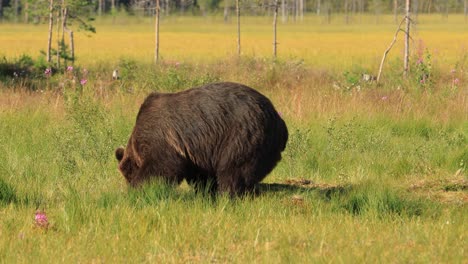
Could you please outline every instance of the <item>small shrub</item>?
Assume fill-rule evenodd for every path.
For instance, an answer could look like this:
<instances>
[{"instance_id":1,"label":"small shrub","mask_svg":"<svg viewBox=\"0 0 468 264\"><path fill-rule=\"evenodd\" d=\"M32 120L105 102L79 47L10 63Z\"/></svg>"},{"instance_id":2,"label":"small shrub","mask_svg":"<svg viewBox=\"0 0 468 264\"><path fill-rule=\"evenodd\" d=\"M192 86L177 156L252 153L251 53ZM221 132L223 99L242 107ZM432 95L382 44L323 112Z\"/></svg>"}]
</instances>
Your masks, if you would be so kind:
<instances>
[{"instance_id":1,"label":"small shrub","mask_svg":"<svg viewBox=\"0 0 468 264\"><path fill-rule=\"evenodd\" d=\"M4 205L15 202L17 201L16 194L16 193L13 187L11 186L6 182L2 179L0 177L0 205Z\"/></svg>"}]
</instances>

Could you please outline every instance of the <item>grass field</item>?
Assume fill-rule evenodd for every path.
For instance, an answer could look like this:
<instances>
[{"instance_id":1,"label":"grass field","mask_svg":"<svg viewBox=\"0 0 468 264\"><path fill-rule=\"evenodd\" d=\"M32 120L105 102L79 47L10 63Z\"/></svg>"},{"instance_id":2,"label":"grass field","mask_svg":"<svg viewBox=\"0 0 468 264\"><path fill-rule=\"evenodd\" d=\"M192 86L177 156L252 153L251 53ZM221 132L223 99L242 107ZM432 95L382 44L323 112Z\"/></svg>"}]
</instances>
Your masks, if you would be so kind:
<instances>
[{"instance_id":1,"label":"grass field","mask_svg":"<svg viewBox=\"0 0 468 264\"><path fill-rule=\"evenodd\" d=\"M376 72L383 53L393 39L396 28L391 16L382 16L380 24L375 24L372 16L359 17L363 24L345 25L340 17L335 17L332 24L326 24L318 17L306 17L305 22L278 24L278 53L280 58L288 60L302 60L314 67L343 70L355 65L364 65L370 71ZM236 26L235 22L224 24L222 17L208 18L178 17L163 18L160 30L160 50L162 58L170 61L191 62L189 63L213 61L236 55ZM142 62L151 63L154 56L154 25L151 19L128 18L107 19L95 25L98 33L89 37L82 32L77 32L75 38L76 54L79 62L86 65L98 63L104 60L114 63L121 58L130 58ZM437 16L421 16L413 33L413 48L427 49L437 58L435 63L451 68L467 53L468 33L467 26L462 15L450 16L448 22ZM38 55L40 50L45 50L47 43L47 25L18 25L0 24L1 39L0 54L12 57L23 54ZM269 57L272 53L272 22L270 18L258 17L249 17L242 20L241 44L242 54L251 57ZM389 59L403 57L403 34L389 55Z\"/></svg>"},{"instance_id":2,"label":"grass field","mask_svg":"<svg viewBox=\"0 0 468 264\"><path fill-rule=\"evenodd\" d=\"M238 60L231 54L235 46L234 24L224 25L220 19L168 18L163 22L161 35L163 64L152 66L152 29L149 20L132 20L100 21L97 25L98 34L91 38L77 37L78 60L73 71L32 80L8 78L0 85L0 263L48 262L55 263L69 262L232 263L465 263L467 258L468 211L467 207L468 119L466 46L468 31L461 17L451 17L443 23L436 17L421 17L417 35L429 49L430 59L425 53L423 65L414 63L409 79L401 78L400 61L401 47L395 46L381 85L359 81L359 74L368 71L374 72L395 30L389 16L379 25L368 24L346 26L337 21L325 26L310 17L307 22L280 26L280 59L276 63L270 60L270 21L250 17L245 23L244 57ZM253 86L271 99L286 121L290 136L282 161L260 187L261 193L258 197L233 200L220 196L215 201L197 194L185 183L176 189L156 182L137 190L129 189L117 169L113 150L128 141L140 103L150 91L177 91L193 86L220 80L236 81ZM34 57L43 46L45 26L0 25L0 52L10 58L26 53ZM38 225L34 215L39 209L48 217L48 227ZM121 79L113 82L110 77L113 68L120 68ZM428 81L421 83L420 76L427 73Z\"/></svg>"}]
</instances>

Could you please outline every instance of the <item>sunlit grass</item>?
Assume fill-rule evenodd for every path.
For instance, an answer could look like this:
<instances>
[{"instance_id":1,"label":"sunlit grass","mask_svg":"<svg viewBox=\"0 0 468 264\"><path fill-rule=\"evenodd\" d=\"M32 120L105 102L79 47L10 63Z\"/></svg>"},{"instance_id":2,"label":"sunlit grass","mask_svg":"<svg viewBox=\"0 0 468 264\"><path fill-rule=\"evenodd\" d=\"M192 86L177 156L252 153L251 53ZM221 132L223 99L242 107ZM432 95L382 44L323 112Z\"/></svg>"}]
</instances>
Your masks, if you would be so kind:
<instances>
[{"instance_id":1,"label":"sunlit grass","mask_svg":"<svg viewBox=\"0 0 468 264\"><path fill-rule=\"evenodd\" d=\"M320 18L310 15L303 21L291 22L278 24L279 57L283 59L304 60L307 64L316 67L342 70L356 64L367 66L371 70L376 71L383 52L392 40L396 27L391 16L383 16L377 25L371 15L354 19L363 22L346 25L343 18L339 16L333 19L331 24L324 23ZM224 23L221 17L209 18L197 17L166 17L161 21L160 50L162 58L169 61L204 62L217 60L236 55L236 26L234 22ZM152 18L137 19L130 17L121 18L100 20L96 22L97 34L90 37L78 32L75 38L76 53L79 63L83 65L96 63L103 60L114 62L121 57L127 57L146 62L151 62L154 55L154 33ZM417 49L420 43L433 54L437 64L449 67L455 65L466 52L468 40L468 31L462 15L453 15L446 21L440 16L420 16L413 32L413 48ZM22 54L38 55L40 50L45 50L47 42L47 25L22 25L0 24L0 52L9 57L18 56ZM272 53L272 33L271 18L243 17L241 38L242 54L247 56L262 57L270 57ZM401 58L403 50L402 33L400 39L391 52L389 58Z\"/></svg>"},{"instance_id":2,"label":"sunlit grass","mask_svg":"<svg viewBox=\"0 0 468 264\"><path fill-rule=\"evenodd\" d=\"M264 18L247 18L243 30L243 60L235 59L235 24L223 24L222 17L208 18L172 17L163 19L161 50L164 60L159 66L152 65L153 37L151 20L130 18L105 19L97 22L98 33L89 38L78 32L76 45L79 58L73 73L56 74L48 78L39 75L34 86L29 87L26 80L5 76L5 83L0 83L0 263L35 262L61 263L65 262L236 263L462 263L466 259L467 221L468 107L466 89L467 76L464 45L468 33L461 16L450 16L447 22L441 16L419 17L418 36L431 53L434 64L430 85L422 86L414 70L406 81L400 73L401 46L395 46L381 84L361 82L352 84L343 73L359 74L368 70L374 72L383 51L393 36L395 26L390 16L382 17L380 23L375 26L375 16L355 17L364 24L344 25L342 18L335 17L329 26L322 18L307 17L305 22L280 25L280 60L275 63L268 59L271 52L271 21ZM176 91L218 80L235 81L252 86L270 98L289 126L289 140L281 162L265 180L259 197L234 200L221 196L214 200L197 194L185 183L176 188L157 183L135 190L129 189L118 171L113 150L128 141L141 102L150 91ZM10 58L25 53L35 56L45 45L46 26L0 25L0 52ZM37 209L45 211L50 225L47 229L35 225L34 216ZM83 77L83 68L87 69L87 83L83 86L70 79ZM110 79L111 69L120 69L121 79L114 81ZM456 77L460 81L457 87L451 81Z\"/></svg>"}]
</instances>

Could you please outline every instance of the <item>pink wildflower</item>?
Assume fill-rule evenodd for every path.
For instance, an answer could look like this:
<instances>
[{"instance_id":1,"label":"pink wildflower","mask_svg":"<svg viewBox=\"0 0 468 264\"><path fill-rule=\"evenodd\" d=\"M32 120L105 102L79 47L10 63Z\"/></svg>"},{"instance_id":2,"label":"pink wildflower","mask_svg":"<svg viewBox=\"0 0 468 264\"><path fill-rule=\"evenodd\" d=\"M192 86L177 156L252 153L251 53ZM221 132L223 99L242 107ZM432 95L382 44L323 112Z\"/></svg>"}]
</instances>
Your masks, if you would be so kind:
<instances>
[{"instance_id":1,"label":"pink wildflower","mask_svg":"<svg viewBox=\"0 0 468 264\"><path fill-rule=\"evenodd\" d=\"M85 85L87 82L87 80L86 79L82 79L80 82L81 85Z\"/></svg>"},{"instance_id":2,"label":"pink wildflower","mask_svg":"<svg viewBox=\"0 0 468 264\"><path fill-rule=\"evenodd\" d=\"M73 69L73 66L68 66L66 70L69 72L73 71L74 67Z\"/></svg>"},{"instance_id":3,"label":"pink wildflower","mask_svg":"<svg viewBox=\"0 0 468 264\"><path fill-rule=\"evenodd\" d=\"M35 214L35 223L38 227L47 228L49 224L48 221L48 219L45 213L39 210L37 210Z\"/></svg>"},{"instance_id":4,"label":"pink wildflower","mask_svg":"<svg viewBox=\"0 0 468 264\"><path fill-rule=\"evenodd\" d=\"M49 68L47 68L44 72L44 73L46 76L50 76L52 74L52 70Z\"/></svg>"},{"instance_id":5,"label":"pink wildflower","mask_svg":"<svg viewBox=\"0 0 468 264\"><path fill-rule=\"evenodd\" d=\"M421 84L424 84L425 82L424 78L423 80L422 78L420 81Z\"/></svg>"},{"instance_id":6,"label":"pink wildflower","mask_svg":"<svg viewBox=\"0 0 468 264\"><path fill-rule=\"evenodd\" d=\"M455 85L458 85L460 82L461 81L457 78L456 77L453 81L454 86Z\"/></svg>"},{"instance_id":7,"label":"pink wildflower","mask_svg":"<svg viewBox=\"0 0 468 264\"><path fill-rule=\"evenodd\" d=\"M388 99L388 97L386 96L384 96L380 99L384 101Z\"/></svg>"}]
</instances>

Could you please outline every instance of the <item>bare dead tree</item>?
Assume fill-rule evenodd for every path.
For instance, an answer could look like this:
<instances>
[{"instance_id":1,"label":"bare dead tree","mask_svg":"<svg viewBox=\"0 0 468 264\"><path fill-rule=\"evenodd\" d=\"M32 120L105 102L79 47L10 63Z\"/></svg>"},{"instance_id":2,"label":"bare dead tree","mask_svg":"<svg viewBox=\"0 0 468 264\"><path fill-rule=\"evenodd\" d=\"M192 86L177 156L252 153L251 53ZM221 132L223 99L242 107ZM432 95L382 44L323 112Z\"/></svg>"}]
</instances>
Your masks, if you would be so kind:
<instances>
[{"instance_id":1,"label":"bare dead tree","mask_svg":"<svg viewBox=\"0 0 468 264\"><path fill-rule=\"evenodd\" d=\"M27 1L25 1L24 6L24 11L23 9L24 15L24 22L27 23L29 22L29 2Z\"/></svg>"},{"instance_id":2,"label":"bare dead tree","mask_svg":"<svg viewBox=\"0 0 468 264\"><path fill-rule=\"evenodd\" d=\"M224 3L225 4L224 7L224 22L226 23L228 22L229 8L230 2L229 0L225 0Z\"/></svg>"},{"instance_id":3,"label":"bare dead tree","mask_svg":"<svg viewBox=\"0 0 468 264\"><path fill-rule=\"evenodd\" d=\"M49 24L48 37L48 41L46 57L47 62L51 63L51 50L52 40L53 22L53 0L50 0L49 3Z\"/></svg>"},{"instance_id":4,"label":"bare dead tree","mask_svg":"<svg viewBox=\"0 0 468 264\"><path fill-rule=\"evenodd\" d=\"M102 14L102 10L103 2L102 4L103 0L98 0L98 16L101 16Z\"/></svg>"},{"instance_id":5,"label":"bare dead tree","mask_svg":"<svg viewBox=\"0 0 468 264\"><path fill-rule=\"evenodd\" d=\"M406 0L405 11L406 14L405 19L406 24L405 31L405 41L404 60L404 77L408 77L409 65L409 49L410 33L411 13L411 0Z\"/></svg>"},{"instance_id":6,"label":"bare dead tree","mask_svg":"<svg viewBox=\"0 0 468 264\"><path fill-rule=\"evenodd\" d=\"M300 21L303 21L304 13L304 5L305 0L299 0L299 11Z\"/></svg>"},{"instance_id":7,"label":"bare dead tree","mask_svg":"<svg viewBox=\"0 0 468 264\"><path fill-rule=\"evenodd\" d=\"M56 30L57 41L56 58L56 66L58 70L60 67L60 52L61 48L60 29L60 24L59 22L61 14L62 16L61 9L60 7L57 11L57 16L56 14L57 20L57 26Z\"/></svg>"},{"instance_id":8,"label":"bare dead tree","mask_svg":"<svg viewBox=\"0 0 468 264\"><path fill-rule=\"evenodd\" d=\"M465 0L464 3L464 10L465 22L467 22L468 18L468 0Z\"/></svg>"},{"instance_id":9,"label":"bare dead tree","mask_svg":"<svg viewBox=\"0 0 468 264\"><path fill-rule=\"evenodd\" d=\"M155 55L154 59L155 63L158 63L159 57L159 27L160 9L160 0L156 0L155 13Z\"/></svg>"},{"instance_id":10,"label":"bare dead tree","mask_svg":"<svg viewBox=\"0 0 468 264\"><path fill-rule=\"evenodd\" d=\"M419 0L413 0L412 7L411 6L412 10L412 15L411 19L416 23L416 22L418 18L419 2Z\"/></svg>"},{"instance_id":11,"label":"bare dead tree","mask_svg":"<svg viewBox=\"0 0 468 264\"><path fill-rule=\"evenodd\" d=\"M237 26L237 51L239 57L241 53L240 30L240 11L239 0L236 0L236 8Z\"/></svg>"},{"instance_id":12,"label":"bare dead tree","mask_svg":"<svg viewBox=\"0 0 468 264\"><path fill-rule=\"evenodd\" d=\"M19 11L19 0L14 0L14 9L15 23L19 22L18 21Z\"/></svg>"},{"instance_id":13,"label":"bare dead tree","mask_svg":"<svg viewBox=\"0 0 468 264\"><path fill-rule=\"evenodd\" d=\"M385 51L382 58L379 69L376 81L379 82L381 77L382 72L384 63L386 59L387 55L395 43L397 39L398 34L400 31L404 31L401 28L402 24L405 22L406 18L406 17L403 19L402 19L394 35L394 37L392 41L388 47Z\"/></svg>"},{"instance_id":14,"label":"bare dead tree","mask_svg":"<svg viewBox=\"0 0 468 264\"><path fill-rule=\"evenodd\" d=\"M379 24L381 12L381 1L379 0L375 0L374 3L375 20L375 23L378 24Z\"/></svg>"},{"instance_id":15,"label":"bare dead tree","mask_svg":"<svg viewBox=\"0 0 468 264\"><path fill-rule=\"evenodd\" d=\"M286 7L285 0L281 0L281 6L282 18L282 22L285 23L287 19L286 18Z\"/></svg>"},{"instance_id":16,"label":"bare dead tree","mask_svg":"<svg viewBox=\"0 0 468 264\"><path fill-rule=\"evenodd\" d=\"M273 9L274 7L273 25L273 55L275 59L277 56L277 23L278 5L278 0L274 0L274 4Z\"/></svg>"},{"instance_id":17,"label":"bare dead tree","mask_svg":"<svg viewBox=\"0 0 468 264\"><path fill-rule=\"evenodd\" d=\"M348 0L344 0L344 4L345 20L345 24L349 24L349 19L348 4L349 6Z\"/></svg>"},{"instance_id":18,"label":"bare dead tree","mask_svg":"<svg viewBox=\"0 0 468 264\"><path fill-rule=\"evenodd\" d=\"M0 22L3 18L3 0L0 0Z\"/></svg>"},{"instance_id":19,"label":"bare dead tree","mask_svg":"<svg viewBox=\"0 0 468 264\"><path fill-rule=\"evenodd\" d=\"M69 10L66 6L62 11L63 15L62 24L62 43L65 43L65 38L64 34L66 31L69 35L70 49L70 54L69 58L70 58L73 65L74 61L74 42L73 31L67 27L68 11Z\"/></svg>"}]
</instances>

